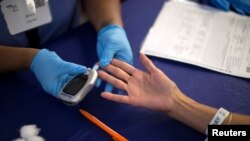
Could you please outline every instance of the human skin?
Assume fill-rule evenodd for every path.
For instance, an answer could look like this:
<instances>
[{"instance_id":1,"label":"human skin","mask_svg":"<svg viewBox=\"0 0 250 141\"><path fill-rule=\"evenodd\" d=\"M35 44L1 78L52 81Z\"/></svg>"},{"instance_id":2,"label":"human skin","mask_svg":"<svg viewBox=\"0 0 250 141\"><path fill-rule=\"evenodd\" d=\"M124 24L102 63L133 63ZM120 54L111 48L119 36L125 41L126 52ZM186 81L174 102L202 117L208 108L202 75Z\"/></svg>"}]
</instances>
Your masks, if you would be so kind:
<instances>
[{"instance_id":1,"label":"human skin","mask_svg":"<svg viewBox=\"0 0 250 141\"><path fill-rule=\"evenodd\" d=\"M124 91L127 92L127 95L121 95L113 93L107 92L102 92L101 95L105 99L121 103L129 104L135 106L163 112L169 116L193 128L202 133L205 133L208 125L218 109L207 105L202 104L186 96L170 78L166 75L159 69L144 55L140 53L140 60L143 66L146 68L145 72L138 69L124 62L114 59L111 64L104 68L105 71L99 71L98 73L101 78L111 84L115 87ZM232 114L231 118L229 115L224 121L223 124L250 124L250 116L235 113L230 113Z\"/></svg>"}]
</instances>

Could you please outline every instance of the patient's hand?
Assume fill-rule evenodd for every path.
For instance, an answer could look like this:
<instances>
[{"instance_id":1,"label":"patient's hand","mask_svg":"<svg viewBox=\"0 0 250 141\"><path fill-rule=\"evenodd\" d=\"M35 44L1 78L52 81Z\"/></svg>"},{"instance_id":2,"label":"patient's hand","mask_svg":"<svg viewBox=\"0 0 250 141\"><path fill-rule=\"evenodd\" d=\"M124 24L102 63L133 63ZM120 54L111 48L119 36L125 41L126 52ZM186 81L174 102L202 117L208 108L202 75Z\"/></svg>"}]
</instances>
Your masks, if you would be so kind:
<instances>
[{"instance_id":1,"label":"patient's hand","mask_svg":"<svg viewBox=\"0 0 250 141\"><path fill-rule=\"evenodd\" d=\"M105 69L108 73L103 71L99 71L99 76L104 80L111 84L115 87L122 90L126 91L128 95L122 95L106 92L102 92L101 96L106 99L118 102L123 103L129 104L134 106L146 108L154 110L169 112L174 108L175 103L178 98L182 93L173 81L171 80L160 70L144 55L140 53L140 60L144 67L146 68L147 72L143 72L124 62L114 59Z\"/></svg>"}]
</instances>

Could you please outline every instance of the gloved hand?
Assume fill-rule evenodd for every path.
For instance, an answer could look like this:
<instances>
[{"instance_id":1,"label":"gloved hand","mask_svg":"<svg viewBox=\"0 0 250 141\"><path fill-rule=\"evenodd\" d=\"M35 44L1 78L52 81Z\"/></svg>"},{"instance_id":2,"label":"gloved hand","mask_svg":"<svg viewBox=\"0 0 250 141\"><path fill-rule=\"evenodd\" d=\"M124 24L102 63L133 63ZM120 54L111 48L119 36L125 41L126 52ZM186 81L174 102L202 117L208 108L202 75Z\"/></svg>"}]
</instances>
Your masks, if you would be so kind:
<instances>
[{"instance_id":1,"label":"gloved hand","mask_svg":"<svg viewBox=\"0 0 250 141\"><path fill-rule=\"evenodd\" d=\"M31 66L30 66L32 71L34 72L36 76L43 88L47 93L51 94L56 97L66 82L74 75L81 73L85 73L87 70L87 68L83 66L68 62L64 61L54 52L50 51L46 49L41 49L36 55L32 61Z\"/></svg>"},{"instance_id":2,"label":"gloved hand","mask_svg":"<svg viewBox=\"0 0 250 141\"><path fill-rule=\"evenodd\" d=\"M218 8L219 8L223 10L228 11L230 9L230 5L239 13L244 15L245 14L250 14L250 0L211 0L211 4Z\"/></svg>"},{"instance_id":3,"label":"gloved hand","mask_svg":"<svg viewBox=\"0 0 250 141\"><path fill-rule=\"evenodd\" d=\"M112 59L115 58L128 63L132 65L133 63L133 57L131 48L125 32L123 28L117 25L110 25L103 28L98 32L97 53L100 60L99 62L101 67L105 67L105 66L109 65ZM113 86L109 84L106 84L105 89L106 92L110 92L113 90ZM98 79L96 85L98 88L100 85L102 80Z\"/></svg>"},{"instance_id":4,"label":"gloved hand","mask_svg":"<svg viewBox=\"0 0 250 141\"><path fill-rule=\"evenodd\" d=\"M100 60L100 66L103 67L107 66L111 61L114 58L124 61L130 64L132 64L133 60L133 57L129 42L128 41L126 34L123 28L117 25L109 25L100 30L98 34L97 51L98 56Z\"/></svg>"}]
</instances>

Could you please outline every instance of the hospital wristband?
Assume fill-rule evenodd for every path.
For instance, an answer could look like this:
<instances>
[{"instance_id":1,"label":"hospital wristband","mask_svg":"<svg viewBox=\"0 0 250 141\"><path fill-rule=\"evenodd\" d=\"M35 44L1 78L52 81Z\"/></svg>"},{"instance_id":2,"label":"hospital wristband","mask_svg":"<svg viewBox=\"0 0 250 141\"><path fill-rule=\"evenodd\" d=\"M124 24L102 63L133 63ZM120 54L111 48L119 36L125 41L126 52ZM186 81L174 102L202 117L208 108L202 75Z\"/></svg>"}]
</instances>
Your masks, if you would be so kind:
<instances>
[{"instance_id":1,"label":"hospital wristband","mask_svg":"<svg viewBox=\"0 0 250 141\"><path fill-rule=\"evenodd\" d=\"M227 125L229 125L231 123L233 114L231 111L229 115L229 121L228 119Z\"/></svg>"},{"instance_id":2,"label":"hospital wristband","mask_svg":"<svg viewBox=\"0 0 250 141\"><path fill-rule=\"evenodd\" d=\"M227 110L221 107L220 109L219 107L219 109L213 117L209 124L210 125L221 125L228 116L229 116L230 112ZM206 129L206 136L208 132Z\"/></svg>"}]
</instances>

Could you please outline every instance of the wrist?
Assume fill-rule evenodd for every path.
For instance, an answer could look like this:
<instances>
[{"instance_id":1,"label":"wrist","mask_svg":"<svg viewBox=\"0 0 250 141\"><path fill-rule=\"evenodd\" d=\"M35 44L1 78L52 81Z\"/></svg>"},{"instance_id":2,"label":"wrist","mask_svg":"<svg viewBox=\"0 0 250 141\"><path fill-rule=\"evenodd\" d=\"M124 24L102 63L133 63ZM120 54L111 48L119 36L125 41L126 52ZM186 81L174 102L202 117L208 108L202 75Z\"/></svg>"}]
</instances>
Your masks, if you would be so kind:
<instances>
[{"instance_id":1,"label":"wrist","mask_svg":"<svg viewBox=\"0 0 250 141\"><path fill-rule=\"evenodd\" d=\"M108 25L100 29L98 33L98 37L100 37L107 32L114 30L112 31L116 30L119 30L125 33L125 32L122 26L115 24L112 24Z\"/></svg>"},{"instance_id":2,"label":"wrist","mask_svg":"<svg viewBox=\"0 0 250 141\"><path fill-rule=\"evenodd\" d=\"M114 25L118 26L123 28L123 23L122 22L108 21L104 21L98 29L98 31L99 31L106 27Z\"/></svg>"},{"instance_id":3,"label":"wrist","mask_svg":"<svg viewBox=\"0 0 250 141\"><path fill-rule=\"evenodd\" d=\"M33 60L39 51L39 49L37 49L31 48L33 49L28 49L25 56L26 56L25 65L26 68L30 68L31 65Z\"/></svg>"},{"instance_id":4,"label":"wrist","mask_svg":"<svg viewBox=\"0 0 250 141\"><path fill-rule=\"evenodd\" d=\"M178 115L179 115L188 109L189 110L191 109L189 108L193 106L197 103L196 102L192 100L192 99L181 93L177 93L179 94L174 95L173 102L174 100L173 104L172 109L171 109L168 111L165 112L171 117L174 118Z\"/></svg>"},{"instance_id":5,"label":"wrist","mask_svg":"<svg viewBox=\"0 0 250 141\"><path fill-rule=\"evenodd\" d=\"M193 128L202 133L206 133L205 132L210 121L213 117L217 110L216 109L199 103L183 94L182 95L178 95L178 97L175 101L175 104L172 110L168 113L167 114L171 117Z\"/></svg>"}]
</instances>

